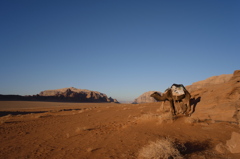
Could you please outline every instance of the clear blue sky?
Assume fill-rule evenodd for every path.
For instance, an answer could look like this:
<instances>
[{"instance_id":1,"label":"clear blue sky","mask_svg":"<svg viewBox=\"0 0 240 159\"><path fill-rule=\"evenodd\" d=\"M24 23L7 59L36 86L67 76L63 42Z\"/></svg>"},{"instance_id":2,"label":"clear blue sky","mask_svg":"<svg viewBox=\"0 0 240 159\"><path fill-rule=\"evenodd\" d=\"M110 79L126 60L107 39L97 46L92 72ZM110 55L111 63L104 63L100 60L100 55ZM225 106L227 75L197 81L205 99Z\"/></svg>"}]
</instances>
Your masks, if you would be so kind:
<instances>
[{"instance_id":1,"label":"clear blue sky","mask_svg":"<svg viewBox=\"0 0 240 159\"><path fill-rule=\"evenodd\" d=\"M132 101L144 92L152 90L163 91L173 83L180 83L188 85L215 75L230 74L235 70L240 69L240 0L154 0L87 0L83 1L79 0L74 1L68 0L62 1L56 0L0 0L0 94L9 94L32 95L44 90L71 87L99 91L121 101Z\"/></svg>"}]
</instances>

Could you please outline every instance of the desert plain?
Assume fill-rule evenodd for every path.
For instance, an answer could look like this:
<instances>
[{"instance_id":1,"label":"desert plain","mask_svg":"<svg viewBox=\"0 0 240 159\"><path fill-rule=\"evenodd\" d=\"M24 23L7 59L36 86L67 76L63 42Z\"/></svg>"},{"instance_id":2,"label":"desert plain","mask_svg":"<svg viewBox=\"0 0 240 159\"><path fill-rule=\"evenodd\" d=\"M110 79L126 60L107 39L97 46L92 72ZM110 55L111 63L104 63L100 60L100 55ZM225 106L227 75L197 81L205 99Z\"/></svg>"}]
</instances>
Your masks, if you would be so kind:
<instances>
[{"instance_id":1,"label":"desert plain","mask_svg":"<svg viewBox=\"0 0 240 159\"><path fill-rule=\"evenodd\" d=\"M181 114L172 117L169 108L169 103L165 101L164 108L161 107L161 102L136 104L100 103L49 102L37 101L0 101L0 158L5 159L19 159L32 158L41 159L46 158L57 159L61 158L76 159L114 159L159 158L159 153L165 154L168 150L168 146L159 149L158 145L150 145L163 140L170 140L174 147L179 153L175 156L170 154L167 158L198 159L236 159L240 158L240 148L238 135L240 134L240 128L239 124L240 114L239 96L240 92L240 70L234 72L229 79L206 85L202 83L193 87L187 87L191 94L193 99L192 108L194 108L194 112L191 117Z\"/></svg>"},{"instance_id":2,"label":"desert plain","mask_svg":"<svg viewBox=\"0 0 240 159\"><path fill-rule=\"evenodd\" d=\"M183 144L187 148L181 151L183 158L239 158L240 154L233 154L227 151L223 153L220 153L214 149L220 143L224 143L231 138L232 132L239 132L239 128L236 124L232 124L227 122L195 121L190 117L179 115L172 119L169 111L163 112L159 107L160 103L132 104L98 103L68 103L46 102L10 101L0 101L1 111L0 139L1 143L0 154L0 158L97 158L133 158L138 158L139 153L142 148L152 142L168 137L179 143Z\"/></svg>"}]
</instances>

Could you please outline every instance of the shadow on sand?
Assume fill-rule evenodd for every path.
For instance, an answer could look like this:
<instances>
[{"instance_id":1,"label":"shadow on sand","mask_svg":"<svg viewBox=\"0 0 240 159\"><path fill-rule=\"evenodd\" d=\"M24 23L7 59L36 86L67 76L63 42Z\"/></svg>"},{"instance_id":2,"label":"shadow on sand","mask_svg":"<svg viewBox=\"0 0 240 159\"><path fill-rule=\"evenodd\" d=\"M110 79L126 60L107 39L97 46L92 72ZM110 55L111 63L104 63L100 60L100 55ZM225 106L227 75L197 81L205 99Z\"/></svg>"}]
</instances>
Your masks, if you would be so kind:
<instances>
[{"instance_id":1,"label":"shadow on sand","mask_svg":"<svg viewBox=\"0 0 240 159\"><path fill-rule=\"evenodd\" d=\"M194 113L197 105L201 100L201 97L197 97L199 98L192 98L190 99L190 103L192 107L192 113Z\"/></svg>"}]
</instances>

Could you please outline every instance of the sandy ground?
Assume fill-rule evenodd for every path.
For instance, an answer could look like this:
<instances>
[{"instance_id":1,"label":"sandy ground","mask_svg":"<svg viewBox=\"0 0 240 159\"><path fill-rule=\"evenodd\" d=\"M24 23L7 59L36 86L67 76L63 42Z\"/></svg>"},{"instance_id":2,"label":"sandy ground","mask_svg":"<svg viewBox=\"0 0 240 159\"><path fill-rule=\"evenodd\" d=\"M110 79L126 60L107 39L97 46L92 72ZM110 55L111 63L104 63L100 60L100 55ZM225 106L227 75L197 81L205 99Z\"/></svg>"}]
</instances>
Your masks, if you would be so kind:
<instances>
[{"instance_id":1,"label":"sandy ground","mask_svg":"<svg viewBox=\"0 0 240 159\"><path fill-rule=\"evenodd\" d=\"M78 158L83 159L119 159L133 159L138 158L139 151L151 141L155 141L162 138L170 138L186 147L181 153L184 158L195 159L193 158L210 159L236 159L240 158L240 154L232 154L228 152L221 154L214 149L220 142L224 143L231 138L231 132L240 132L238 126L230 123L205 121L194 121L191 117L187 117L182 115L172 118L166 105L165 110L159 109L161 103L133 104L97 103L68 103L44 102L0 101L0 159L15 158L34 158L38 159L49 158L57 159L62 158L74 159Z\"/></svg>"}]
</instances>

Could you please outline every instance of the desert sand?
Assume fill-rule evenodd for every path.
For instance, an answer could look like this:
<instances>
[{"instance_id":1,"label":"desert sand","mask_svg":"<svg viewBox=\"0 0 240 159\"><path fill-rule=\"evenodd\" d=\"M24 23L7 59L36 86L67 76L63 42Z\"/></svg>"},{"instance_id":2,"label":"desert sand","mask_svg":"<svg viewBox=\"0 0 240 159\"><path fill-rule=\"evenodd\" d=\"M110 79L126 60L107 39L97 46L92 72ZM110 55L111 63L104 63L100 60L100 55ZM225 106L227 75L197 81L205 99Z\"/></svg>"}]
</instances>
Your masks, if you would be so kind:
<instances>
[{"instance_id":1,"label":"desert sand","mask_svg":"<svg viewBox=\"0 0 240 159\"><path fill-rule=\"evenodd\" d=\"M0 101L0 135L0 140L1 144L0 151L0 158L42 158L56 158L104 159L113 159L111 158L131 159L140 158L141 150L152 142L154 142L160 139L169 138L176 144L181 145L179 149L182 158L208 158L223 159L228 158L235 159L240 158L240 153L232 153L226 149L217 152L216 147L220 142L223 146L231 137L232 132L240 132L239 125L228 122L214 122L210 120L196 120L192 117L188 117L180 114L175 117L171 117L167 103L162 111L159 103L133 104L97 103L69 103L47 102L13 101Z\"/></svg>"},{"instance_id":2,"label":"desert sand","mask_svg":"<svg viewBox=\"0 0 240 159\"><path fill-rule=\"evenodd\" d=\"M164 107L161 106L162 102L135 104L99 103L81 103L26 101L0 101L0 159L14 158L55 159L63 158L74 159L134 159L165 158L188 159L240 159L240 70L236 70L233 74L212 77L187 87L191 94L191 105L193 113L190 117L183 114L171 115L169 102L165 102Z\"/></svg>"}]
</instances>

